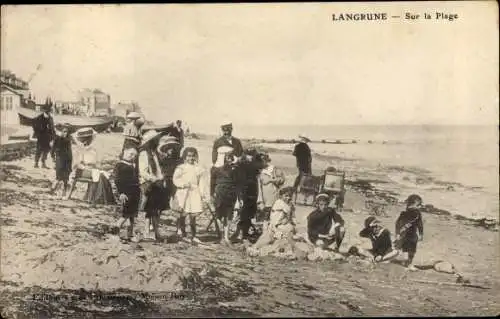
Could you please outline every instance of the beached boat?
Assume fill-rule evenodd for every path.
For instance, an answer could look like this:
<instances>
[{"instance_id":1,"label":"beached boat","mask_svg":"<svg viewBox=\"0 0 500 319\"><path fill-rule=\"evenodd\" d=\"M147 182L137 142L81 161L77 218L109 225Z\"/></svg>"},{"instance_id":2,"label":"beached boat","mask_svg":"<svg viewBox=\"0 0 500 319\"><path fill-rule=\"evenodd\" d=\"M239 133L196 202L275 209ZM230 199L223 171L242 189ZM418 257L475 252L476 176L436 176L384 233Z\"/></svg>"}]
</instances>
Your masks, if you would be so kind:
<instances>
[{"instance_id":1,"label":"beached boat","mask_svg":"<svg viewBox=\"0 0 500 319\"><path fill-rule=\"evenodd\" d=\"M114 120L110 117L82 117L78 116L66 115L55 114L53 116L55 124L59 124L68 123L75 129L86 127L91 127L98 132L102 132L112 125ZM18 111L21 126L22 125L31 126L34 118L35 118L43 112L36 111L31 109L21 107Z\"/></svg>"}]
</instances>

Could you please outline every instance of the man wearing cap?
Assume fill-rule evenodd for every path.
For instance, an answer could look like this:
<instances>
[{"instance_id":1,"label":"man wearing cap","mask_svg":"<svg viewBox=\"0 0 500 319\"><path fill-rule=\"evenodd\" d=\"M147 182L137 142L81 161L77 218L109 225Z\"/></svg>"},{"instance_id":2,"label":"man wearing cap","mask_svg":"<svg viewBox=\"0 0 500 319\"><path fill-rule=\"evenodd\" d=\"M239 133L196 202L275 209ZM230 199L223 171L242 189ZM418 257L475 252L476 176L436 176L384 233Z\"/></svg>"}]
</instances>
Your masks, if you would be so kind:
<instances>
[{"instance_id":1,"label":"man wearing cap","mask_svg":"<svg viewBox=\"0 0 500 319\"><path fill-rule=\"evenodd\" d=\"M180 145L181 149L184 147L184 131L182 128L182 122L181 120L177 120L174 126L172 131L172 135L177 138L177 140Z\"/></svg>"},{"instance_id":2,"label":"man wearing cap","mask_svg":"<svg viewBox=\"0 0 500 319\"><path fill-rule=\"evenodd\" d=\"M54 139L55 135L55 131L53 118L50 113L50 105L44 105L42 114L34 118L32 127L33 129L33 138L36 138L37 141L35 157L35 162L34 167L37 168L39 167L39 160L41 159L43 168L48 168L46 165L47 154L51 151L51 144ZM51 153L54 159L53 153Z\"/></svg>"},{"instance_id":3,"label":"man wearing cap","mask_svg":"<svg viewBox=\"0 0 500 319\"><path fill-rule=\"evenodd\" d=\"M311 151L307 143L310 141L308 138L301 135L299 135L300 141L298 144L296 144L292 155L296 157L296 163L298 170L298 175L294 183L294 187L297 188L303 175L310 175L312 172L312 168L311 166L312 162L312 158Z\"/></svg>"},{"instance_id":4,"label":"man wearing cap","mask_svg":"<svg viewBox=\"0 0 500 319\"><path fill-rule=\"evenodd\" d=\"M212 153L212 163L215 164L217 160L218 156L218 152L219 147L224 146L228 146L233 148L233 154L238 158L242 156L243 152L243 148L241 142L238 138L232 136L233 127L232 123L226 122L221 125L223 135L214 142Z\"/></svg>"}]
</instances>

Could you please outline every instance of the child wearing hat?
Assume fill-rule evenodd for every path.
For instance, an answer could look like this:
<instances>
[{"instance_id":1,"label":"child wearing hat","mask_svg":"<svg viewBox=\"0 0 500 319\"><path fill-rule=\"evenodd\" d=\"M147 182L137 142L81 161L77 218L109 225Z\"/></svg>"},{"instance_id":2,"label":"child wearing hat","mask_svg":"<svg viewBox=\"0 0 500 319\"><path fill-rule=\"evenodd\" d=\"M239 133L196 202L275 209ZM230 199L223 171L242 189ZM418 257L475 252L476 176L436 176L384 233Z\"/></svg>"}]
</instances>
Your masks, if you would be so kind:
<instances>
[{"instance_id":1,"label":"child wearing hat","mask_svg":"<svg viewBox=\"0 0 500 319\"><path fill-rule=\"evenodd\" d=\"M121 208L121 216L113 229L113 234L118 234L120 229L128 219L130 223L127 232L127 239L130 240L133 236L133 228L136 215L137 217L140 197L139 175L138 177L137 172L134 166L135 159L137 156L137 152L135 148L127 148L123 153L122 160L117 163L114 171L115 183L119 196L119 200Z\"/></svg>"},{"instance_id":2,"label":"child wearing hat","mask_svg":"<svg viewBox=\"0 0 500 319\"><path fill-rule=\"evenodd\" d=\"M311 243L322 248L326 248L335 243L336 245L335 250L338 250L344 238L345 233L344 222L343 218L338 214L334 208L328 206L330 201L329 195L324 193L317 194L316 201L317 208L308 215L307 220L307 224L308 238Z\"/></svg>"},{"instance_id":3,"label":"child wearing hat","mask_svg":"<svg viewBox=\"0 0 500 319\"><path fill-rule=\"evenodd\" d=\"M66 123L64 124L56 126L56 133L52 150L54 152L55 160L56 180L51 189L51 192L55 192L62 183L63 185L63 189L61 197L66 196L66 192L68 187L69 176L72 171L72 162L73 158L72 149L72 138L69 133L70 125Z\"/></svg>"},{"instance_id":4,"label":"child wearing hat","mask_svg":"<svg viewBox=\"0 0 500 319\"><path fill-rule=\"evenodd\" d=\"M423 240L423 221L420 209L422 205L422 198L416 194L412 194L405 201L407 205L406 210L401 213L395 223L396 237L395 246L407 255L405 264L408 270L414 271L417 270L412 264L415 255L417 250L417 242Z\"/></svg>"},{"instance_id":5,"label":"child wearing hat","mask_svg":"<svg viewBox=\"0 0 500 319\"><path fill-rule=\"evenodd\" d=\"M382 226L377 218L371 215L370 217L366 218L364 222L365 228L359 232L360 237L371 239L372 247L370 250L365 250L360 247L355 247L350 249L350 252L359 255L369 258L373 262L383 262L394 258L399 255L399 250L394 250L392 246L391 235L390 231Z\"/></svg>"}]
</instances>

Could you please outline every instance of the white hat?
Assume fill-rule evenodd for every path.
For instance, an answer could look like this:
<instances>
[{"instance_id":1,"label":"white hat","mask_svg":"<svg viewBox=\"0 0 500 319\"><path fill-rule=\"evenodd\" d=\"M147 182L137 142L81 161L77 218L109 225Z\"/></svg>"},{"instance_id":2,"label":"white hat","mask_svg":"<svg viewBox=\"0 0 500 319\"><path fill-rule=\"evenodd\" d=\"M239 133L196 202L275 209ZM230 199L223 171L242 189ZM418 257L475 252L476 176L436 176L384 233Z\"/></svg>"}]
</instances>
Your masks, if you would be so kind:
<instances>
[{"instance_id":1,"label":"white hat","mask_svg":"<svg viewBox=\"0 0 500 319\"><path fill-rule=\"evenodd\" d=\"M130 112L126 117L129 119L136 119L141 118L141 115L139 113L135 112Z\"/></svg>"},{"instance_id":2,"label":"white hat","mask_svg":"<svg viewBox=\"0 0 500 319\"><path fill-rule=\"evenodd\" d=\"M307 137L302 134L301 134L297 137L300 137L298 138L307 142L308 142L312 141Z\"/></svg>"},{"instance_id":3,"label":"white hat","mask_svg":"<svg viewBox=\"0 0 500 319\"><path fill-rule=\"evenodd\" d=\"M221 127L223 127L232 126L232 122L228 120L226 120L221 123Z\"/></svg>"},{"instance_id":4,"label":"white hat","mask_svg":"<svg viewBox=\"0 0 500 319\"><path fill-rule=\"evenodd\" d=\"M162 133L155 131L157 130L148 130L143 136L141 142L141 146L143 146L153 139L161 134Z\"/></svg>"}]
</instances>

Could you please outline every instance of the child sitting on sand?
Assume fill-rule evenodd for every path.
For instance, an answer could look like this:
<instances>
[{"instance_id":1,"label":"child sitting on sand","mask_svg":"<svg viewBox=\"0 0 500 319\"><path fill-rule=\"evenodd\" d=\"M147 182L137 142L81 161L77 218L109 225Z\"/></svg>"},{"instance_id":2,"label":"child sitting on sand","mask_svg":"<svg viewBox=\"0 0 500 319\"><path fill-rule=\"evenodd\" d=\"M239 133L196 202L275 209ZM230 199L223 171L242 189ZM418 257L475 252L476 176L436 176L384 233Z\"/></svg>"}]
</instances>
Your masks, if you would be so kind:
<instances>
[{"instance_id":1,"label":"child sitting on sand","mask_svg":"<svg viewBox=\"0 0 500 319\"><path fill-rule=\"evenodd\" d=\"M406 210L402 212L397 220L395 225L396 235L395 247L408 255L405 264L408 270L414 271L417 270L412 264L415 255L417 250L417 242L423 240L423 222L420 210L419 210L422 205L422 199L419 195L413 194L407 198L406 202L407 206Z\"/></svg>"},{"instance_id":2,"label":"child sitting on sand","mask_svg":"<svg viewBox=\"0 0 500 319\"><path fill-rule=\"evenodd\" d=\"M330 201L329 195L325 193L322 193L317 195L316 199L317 209L310 213L307 219L308 240L313 244L324 249L335 243L336 245L335 249L337 252L345 236L344 219L338 214L334 208L328 206Z\"/></svg>"},{"instance_id":3,"label":"child sitting on sand","mask_svg":"<svg viewBox=\"0 0 500 319\"><path fill-rule=\"evenodd\" d=\"M355 246L348 251L353 254L369 258L373 262L381 262L389 260L395 257L399 254L399 250L393 250L390 231L382 226L376 217L371 216L365 219L365 228L359 233L360 237L369 238L372 244L372 249L366 250Z\"/></svg>"},{"instance_id":4,"label":"child sitting on sand","mask_svg":"<svg viewBox=\"0 0 500 319\"><path fill-rule=\"evenodd\" d=\"M124 150L121 161L116 164L114 173L115 179L115 183L119 196L119 201L121 205L121 211L122 217L119 218L116 225L113 229L113 234L118 234L120 229L127 220L129 220L130 224L127 230L127 240L130 240L133 236L134 220L138 213L140 197L140 192L139 179L136 168L135 170L134 163L137 156L137 152L135 148L128 148Z\"/></svg>"},{"instance_id":5,"label":"child sitting on sand","mask_svg":"<svg viewBox=\"0 0 500 319\"><path fill-rule=\"evenodd\" d=\"M280 198L276 200L271 210L269 225L265 228L263 233L253 246L254 250L270 244L275 240L286 238L291 239L295 238L296 230L295 211L295 207L292 202L292 195L294 191L294 187L286 187L280 190Z\"/></svg>"},{"instance_id":6,"label":"child sitting on sand","mask_svg":"<svg viewBox=\"0 0 500 319\"><path fill-rule=\"evenodd\" d=\"M179 229L184 241L197 244L202 244L201 240L196 235L196 216L203 212L206 207L210 205L209 186L207 173L202 167L198 165L198 151L193 147L186 147L182 155L183 163L175 169L173 177L173 182L177 189L175 195L176 201L179 206L177 209L180 215L179 222ZM189 215L189 220L191 232L191 239L185 238L185 221L186 215Z\"/></svg>"}]
</instances>

